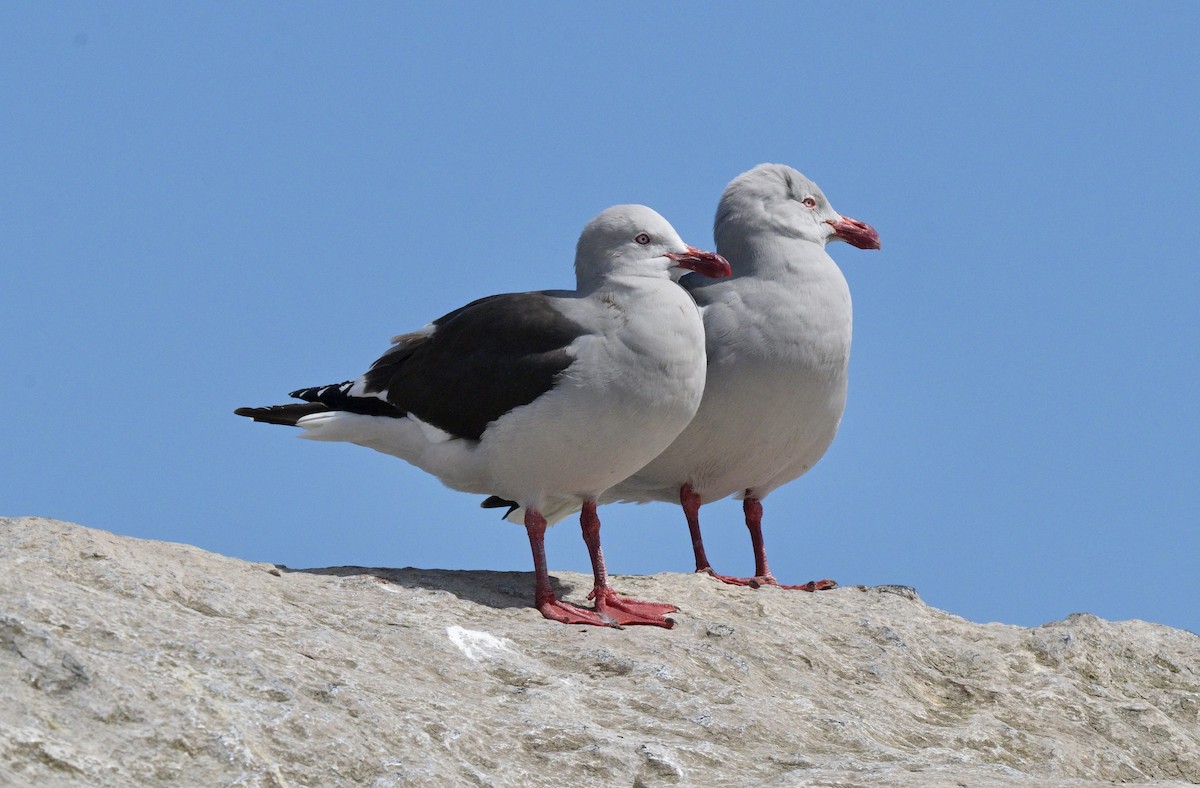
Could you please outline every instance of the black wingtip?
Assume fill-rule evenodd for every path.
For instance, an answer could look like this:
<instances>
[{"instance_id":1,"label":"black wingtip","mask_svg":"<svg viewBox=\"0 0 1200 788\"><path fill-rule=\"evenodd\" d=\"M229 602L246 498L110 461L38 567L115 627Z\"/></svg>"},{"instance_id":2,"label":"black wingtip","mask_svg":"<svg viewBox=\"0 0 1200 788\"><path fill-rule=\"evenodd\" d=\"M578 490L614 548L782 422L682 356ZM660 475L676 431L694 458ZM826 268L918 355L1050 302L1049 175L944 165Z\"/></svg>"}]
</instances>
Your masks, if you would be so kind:
<instances>
[{"instance_id":1,"label":"black wingtip","mask_svg":"<svg viewBox=\"0 0 1200 788\"><path fill-rule=\"evenodd\" d=\"M234 410L234 414L250 418L258 422L288 426L295 426L301 417L330 410L326 406L320 403L306 403L302 404L290 404L261 407L241 407Z\"/></svg>"},{"instance_id":2,"label":"black wingtip","mask_svg":"<svg viewBox=\"0 0 1200 788\"><path fill-rule=\"evenodd\" d=\"M288 396L308 402L314 402L319 401L321 395L327 392L344 394L345 390L349 388L351 382L344 382L344 383L320 386L308 387L290 392Z\"/></svg>"},{"instance_id":3,"label":"black wingtip","mask_svg":"<svg viewBox=\"0 0 1200 788\"><path fill-rule=\"evenodd\" d=\"M498 496L491 495L480 504L481 508L497 508L508 507L508 510L502 515L502 519L507 518L514 511L521 507L520 505L512 500L504 499Z\"/></svg>"},{"instance_id":4,"label":"black wingtip","mask_svg":"<svg viewBox=\"0 0 1200 788\"><path fill-rule=\"evenodd\" d=\"M361 396L349 394L356 382L346 381L341 383L305 388L291 392L289 396L320 406L323 410L342 411L363 415L397 418L406 416L407 412L372 394Z\"/></svg>"}]
</instances>

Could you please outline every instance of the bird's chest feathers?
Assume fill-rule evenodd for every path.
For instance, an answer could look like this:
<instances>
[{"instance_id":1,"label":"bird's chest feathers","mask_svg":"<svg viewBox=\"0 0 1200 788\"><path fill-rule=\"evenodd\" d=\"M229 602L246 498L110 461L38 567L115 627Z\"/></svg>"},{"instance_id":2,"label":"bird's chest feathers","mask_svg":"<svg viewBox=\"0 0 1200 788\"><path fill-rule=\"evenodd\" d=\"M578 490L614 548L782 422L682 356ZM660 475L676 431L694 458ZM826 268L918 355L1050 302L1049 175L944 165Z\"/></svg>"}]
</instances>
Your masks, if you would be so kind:
<instances>
[{"instance_id":1,"label":"bird's chest feathers","mask_svg":"<svg viewBox=\"0 0 1200 788\"><path fill-rule=\"evenodd\" d=\"M617 290L602 292L597 299L597 319L605 325L605 330L597 333L577 351L608 362L592 365L596 369L620 370L623 378L619 383L643 387L649 378L690 380L699 376L702 381L705 363L703 326L694 302L681 288L670 282L665 282L649 296Z\"/></svg>"},{"instance_id":2,"label":"bird's chest feathers","mask_svg":"<svg viewBox=\"0 0 1200 788\"><path fill-rule=\"evenodd\" d=\"M844 370L848 363L852 332L852 312L848 288L813 288L806 293L802 287L789 293L778 291L750 291L724 303L711 305L705 316L710 364L730 363L775 368L782 376L791 371L802 373L812 370Z\"/></svg>"}]
</instances>

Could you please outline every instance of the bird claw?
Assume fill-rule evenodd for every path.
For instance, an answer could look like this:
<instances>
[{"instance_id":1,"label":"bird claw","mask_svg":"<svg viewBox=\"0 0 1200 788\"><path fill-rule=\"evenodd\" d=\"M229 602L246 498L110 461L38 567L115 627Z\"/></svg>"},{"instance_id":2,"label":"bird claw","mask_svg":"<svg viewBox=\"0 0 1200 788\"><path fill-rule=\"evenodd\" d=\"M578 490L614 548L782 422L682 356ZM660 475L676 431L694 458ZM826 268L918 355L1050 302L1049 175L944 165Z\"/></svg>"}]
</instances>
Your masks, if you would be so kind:
<instances>
[{"instance_id":1,"label":"bird claw","mask_svg":"<svg viewBox=\"0 0 1200 788\"><path fill-rule=\"evenodd\" d=\"M537 607L545 618L567 624L580 624L616 628L620 629L627 625L646 625L671 628L675 623L663 616L668 613L678 612L678 608L670 604L648 602L621 597L611 588L594 590L587 598L596 600L594 611L555 599L550 599L539 603Z\"/></svg>"},{"instance_id":2,"label":"bird claw","mask_svg":"<svg viewBox=\"0 0 1200 788\"><path fill-rule=\"evenodd\" d=\"M756 588L760 585L759 578L742 578L718 574L710 566L695 570L699 574L706 574L723 583L731 585Z\"/></svg>"},{"instance_id":3,"label":"bird claw","mask_svg":"<svg viewBox=\"0 0 1200 788\"><path fill-rule=\"evenodd\" d=\"M838 586L837 582L830 579L815 580L801 585L782 585L771 575L743 578L729 576L717 574L711 567L697 569L697 572L707 574L720 581L727 584L757 589L763 586L768 585L787 590L797 590L811 592L834 589Z\"/></svg>"},{"instance_id":4,"label":"bird claw","mask_svg":"<svg viewBox=\"0 0 1200 788\"><path fill-rule=\"evenodd\" d=\"M610 618L602 617L599 613L555 599L538 604L539 610L545 618L567 624L583 624L597 626L620 628L618 624Z\"/></svg>"},{"instance_id":5,"label":"bird claw","mask_svg":"<svg viewBox=\"0 0 1200 788\"><path fill-rule=\"evenodd\" d=\"M678 612L678 607L665 603L657 603L621 597L611 588L594 589L589 598L595 599L597 613L616 622L617 625L647 625L673 628L674 622L664 617L666 614Z\"/></svg>"},{"instance_id":6,"label":"bird claw","mask_svg":"<svg viewBox=\"0 0 1200 788\"><path fill-rule=\"evenodd\" d=\"M812 592L835 589L838 585L833 579L821 579L798 585L784 585L774 582L773 584L783 589L792 590L798 590Z\"/></svg>"}]
</instances>

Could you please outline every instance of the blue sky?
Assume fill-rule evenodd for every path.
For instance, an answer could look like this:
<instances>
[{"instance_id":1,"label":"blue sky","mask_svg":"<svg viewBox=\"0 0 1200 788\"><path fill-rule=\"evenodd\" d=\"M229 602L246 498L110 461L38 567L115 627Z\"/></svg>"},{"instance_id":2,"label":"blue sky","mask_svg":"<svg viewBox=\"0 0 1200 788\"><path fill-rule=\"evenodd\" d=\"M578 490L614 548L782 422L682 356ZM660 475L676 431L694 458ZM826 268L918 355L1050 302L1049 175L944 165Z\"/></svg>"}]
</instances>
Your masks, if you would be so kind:
<instances>
[{"instance_id":1,"label":"blue sky","mask_svg":"<svg viewBox=\"0 0 1200 788\"><path fill-rule=\"evenodd\" d=\"M973 620L1037 625L1078 611L1200 630L1194 593L1200 552L1199 259L1195 224L1200 211L1200 6L1193 3L949 3L581 5L13 3L0 6L0 361L3 438L0 514L50 516L137 537L186 542L228 555L295 566L358 565L531 570L524 533L402 462L361 448L296 441L293 431L233 417L233 407L285 402L288 390L357 376L399 334L486 293L573 286L572 249L584 222L609 204L640 201L661 211L690 243L709 246L715 201L730 178L762 161L788 162L821 184L835 208L880 230L882 252L831 247L855 295L855 337L849 404L840 435L822 464L766 500L766 540L780 580L912 584L928 602ZM602 508L608 566L617 574L691 570L691 553L679 508L660 504ZM753 566L737 503L704 507L708 553L719 571L747 574ZM587 571L587 555L574 523L553 528L547 542L551 569Z\"/></svg>"}]
</instances>

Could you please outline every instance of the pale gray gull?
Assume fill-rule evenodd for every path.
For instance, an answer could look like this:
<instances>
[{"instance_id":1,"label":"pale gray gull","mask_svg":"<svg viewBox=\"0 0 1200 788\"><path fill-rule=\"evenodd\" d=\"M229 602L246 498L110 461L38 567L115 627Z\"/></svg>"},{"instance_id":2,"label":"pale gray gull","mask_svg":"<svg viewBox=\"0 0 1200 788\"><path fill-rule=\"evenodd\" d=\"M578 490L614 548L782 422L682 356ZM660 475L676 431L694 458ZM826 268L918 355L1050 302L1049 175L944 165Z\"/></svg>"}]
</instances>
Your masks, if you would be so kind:
<instances>
[{"instance_id":1,"label":"pale gray gull","mask_svg":"<svg viewBox=\"0 0 1200 788\"><path fill-rule=\"evenodd\" d=\"M837 213L818 186L792 167L764 163L730 181L721 198L713 225L717 251L733 265L733 277L716 282L686 275L682 282L702 308L709 368L703 400L696 417L662 454L608 491L600 501L681 502L689 527L696 569L738 586L780 585L769 568L762 532L762 500L772 491L810 470L825 454L838 430L846 400L852 322L851 299L846 279L825 248L828 241L840 240L862 249L880 249L879 235L871 226ZM744 578L716 574L706 556L699 523L699 506L734 494L741 499L755 559L754 577ZM578 507L569 500L549 501L542 513L554 521ZM836 586L830 579L783 587L812 591Z\"/></svg>"},{"instance_id":2,"label":"pale gray gull","mask_svg":"<svg viewBox=\"0 0 1200 788\"><path fill-rule=\"evenodd\" d=\"M697 306L670 271L679 268L714 277L729 276L729 264L718 255L686 245L663 217L643 205L609 207L587 224L578 241L575 263L577 290L500 294L477 300L413 332L396 337L391 348L356 380L292 392L302 403L236 410L258 421L302 427L306 439L350 442L405 459L458 491L498 494L521 506L535 565L535 604L546 618L568 623L613 626L643 624L670 627L675 606L622 598L610 586L601 547L596 502L610 486L630 476L669 446L696 414L704 388L706 362L703 327ZM543 544L547 521L540 511L549 500L581 509L581 527L594 569L593 611L558 600L550 584Z\"/></svg>"}]
</instances>

